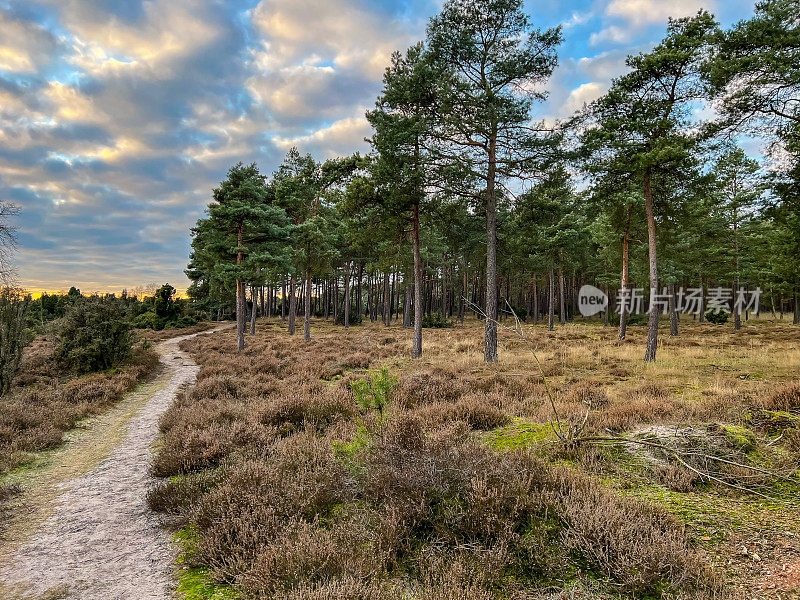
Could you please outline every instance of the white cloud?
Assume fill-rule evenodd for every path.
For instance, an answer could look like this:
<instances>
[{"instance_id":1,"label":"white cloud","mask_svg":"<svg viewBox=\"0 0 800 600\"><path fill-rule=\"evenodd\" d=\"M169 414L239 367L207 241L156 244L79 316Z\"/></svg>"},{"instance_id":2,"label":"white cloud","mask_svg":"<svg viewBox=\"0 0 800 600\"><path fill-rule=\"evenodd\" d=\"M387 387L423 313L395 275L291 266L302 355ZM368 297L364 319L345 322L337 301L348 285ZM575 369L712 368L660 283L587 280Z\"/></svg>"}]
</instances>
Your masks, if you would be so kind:
<instances>
[{"instance_id":1,"label":"white cloud","mask_svg":"<svg viewBox=\"0 0 800 600\"><path fill-rule=\"evenodd\" d=\"M624 48L626 49L607 51L591 57L582 57L577 62L577 68L593 80L610 81L614 78L618 77L627 72L628 68L625 61L629 54L634 54L640 50L640 48Z\"/></svg>"},{"instance_id":2,"label":"white cloud","mask_svg":"<svg viewBox=\"0 0 800 600\"><path fill-rule=\"evenodd\" d=\"M711 12L715 10L717 4L716 0L612 0L606 8L605 13L608 17L623 19L627 23L623 25L612 24L590 36L590 45L596 45L606 42L621 44L630 42L635 34L639 32L648 25L662 23L666 24L669 17L676 18L694 15L701 9L705 9Z\"/></svg>"},{"instance_id":3,"label":"white cloud","mask_svg":"<svg viewBox=\"0 0 800 600\"><path fill-rule=\"evenodd\" d=\"M562 112L566 115L570 115L582 109L585 105L590 103L604 94L608 88L606 84L598 82L589 82L583 84L572 90L564 103Z\"/></svg>"},{"instance_id":4,"label":"white cloud","mask_svg":"<svg viewBox=\"0 0 800 600\"><path fill-rule=\"evenodd\" d=\"M263 0L252 12L254 23L267 38L264 49L255 57L262 69L273 70L290 65L303 64L308 57L312 55L330 63L337 69L355 69L372 78L380 78L393 51L405 48L415 39L410 33L406 25L376 11L368 12L352 1L334 2L327 0Z\"/></svg>"},{"instance_id":5,"label":"white cloud","mask_svg":"<svg viewBox=\"0 0 800 600\"><path fill-rule=\"evenodd\" d=\"M712 11L716 8L716 0L613 0L606 9L606 15L624 18L630 24L638 28L649 24L666 22L669 17L675 18L693 15L702 8Z\"/></svg>"},{"instance_id":6,"label":"white cloud","mask_svg":"<svg viewBox=\"0 0 800 600\"><path fill-rule=\"evenodd\" d=\"M331 157L351 154L356 149L365 149L366 145L365 139L371 135L371 127L364 116L344 118L325 127L306 135L276 139L275 143L280 147L286 150L296 145L303 152L318 152L323 154L327 157ZM361 115L367 109L362 108Z\"/></svg>"}]
</instances>

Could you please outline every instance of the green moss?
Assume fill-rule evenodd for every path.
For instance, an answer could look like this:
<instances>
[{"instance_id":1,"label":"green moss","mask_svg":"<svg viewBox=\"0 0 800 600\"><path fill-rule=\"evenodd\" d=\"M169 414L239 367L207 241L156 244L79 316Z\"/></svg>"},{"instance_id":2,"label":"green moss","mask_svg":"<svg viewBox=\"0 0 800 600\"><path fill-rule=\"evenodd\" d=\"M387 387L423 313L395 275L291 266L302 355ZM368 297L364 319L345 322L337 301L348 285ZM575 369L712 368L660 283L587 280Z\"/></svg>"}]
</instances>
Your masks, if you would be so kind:
<instances>
[{"instance_id":1,"label":"green moss","mask_svg":"<svg viewBox=\"0 0 800 600\"><path fill-rule=\"evenodd\" d=\"M729 442L738 449L744 452L750 452L756 449L757 441L755 434L748 428L732 425L720 425L721 428Z\"/></svg>"},{"instance_id":2,"label":"green moss","mask_svg":"<svg viewBox=\"0 0 800 600\"><path fill-rule=\"evenodd\" d=\"M555 440L556 436L552 424L548 423L530 423L517 420L515 424L493 430L485 435L484 439L488 446L498 451L505 451L529 447L533 445Z\"/></svg>"},{"instance_id":3,"label":"green moss","mask_svg":"<svg viewBox=\"0 0 800 600\"><path fill-rule=\"evenodd\" d=\"M785 411L779 411L761 410L758 416L760 423L764 427L769 431L775 433L787 429L797 428L800 427L800 415Z\"/></svg>"},{"instance_id":4,"label":"green moss","mask_svg":"<svg viewBox=\"0 0 800 600\"><path fill-rule=\"evenodd\" d=\"M197 568L185 569L180 572L179 579L179 585L177 590L179 597L185 600L237 600L239 597L230 586L215 584L210 576L207 568Z\"/></svg>"},{"instance_id":5,"label":"green moss","mask_svg":"<svg viewBox=\"0 0 800 600\"><path fill-rule=\"evenodd\" d=\"M181 600L237 600L240 596L229 586L215 583L211 577L209 569L202 567L189 568L185 567L179 571L179 585L177 591ZM174 539L181 549L181 554L177 561L180 565L185 563L187 558L194 553L197 543L197 531L195 525L191 525L174 534Z\"/></svg>"}]
</instances>

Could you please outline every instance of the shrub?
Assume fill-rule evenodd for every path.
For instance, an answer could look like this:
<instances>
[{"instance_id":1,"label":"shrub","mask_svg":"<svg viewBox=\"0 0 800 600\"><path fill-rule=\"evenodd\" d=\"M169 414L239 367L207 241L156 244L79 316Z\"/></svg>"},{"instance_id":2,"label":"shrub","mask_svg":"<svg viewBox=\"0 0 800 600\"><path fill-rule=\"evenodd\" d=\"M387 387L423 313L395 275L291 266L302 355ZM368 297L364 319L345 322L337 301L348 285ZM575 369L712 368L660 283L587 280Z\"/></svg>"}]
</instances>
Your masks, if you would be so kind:
<instances>
[{"instance_id":1,"label":"shrub","mask_svg":"<svg viewBox=\"0 0 800 600\"><path fill-rule=\"evenodd\" d=\"M58 342L54 355L55 360L63 367L79 373L85 373L105 370L118 365L130 356L133 342L131 327L121 306L113 301L87 299L69 308L65 316L56 326L56 335Z\"/></svg>"},{"instance_id":2,"label":"shrub","mask_svg":"<svg viewBox=\"0 0 800 600\"><path fill-rule=\"evenodd\" d=\"M649 319L649 313L629 313L626 320L627 325L636 326L647 326ZM609 313L609 323L614 326L619 326L620 320L620 314L616 313Z\"/></svg>"},{"instance_id":3,"label":"shrub","mask_svg":"<svg viewBox=\"0 0 800 600\"><path fill-rule=\"evenodd\" d=\"M445 318L438 312L434 312L424 316L422 322L422 328L449 328L454 326L452 321L450 321Z\"/></svg>"},{"instance_id":4,"label":"shrub","mask_svg":"<svg viewBox=\"0 0 800 600\"><path fill-rule=\"evenodd\" d=\"M143 329L161 330L165 327L162 321L155 312L149 311L137 316L133 322L133 327Z\"/></svg>"},{"instance_id":5,"label":"shrub","mask_svg":"<svg viewBox=\"0 0 800 600\"><path fill-rule=\"evenodd\" d=\"M724 311L719 311L715 312L711 311L705 312L705 319L710 323L717 325L725 324L729 318L729 313Z\"/></svg>"},{"instance_id":6,"label":"shrub","mask_svg":"<svg viewBox=\"0 0 800 600\"><path fill-rule=\"evenodd\" d=\"M0 293L0 396L8 391L12 380L19 368L21 362L23 349L26 343L25 319L30 297L23 297L14 290L4 288Z\"/></svg>"},{"instance_id":7,"label":"shrub","mask_svg":"<svg viewBox=\"0 0 800 600\"><path fill-rule=\"evenodd\" d=\"M358 325L362 323L363 318L361 314L354 310L349 311L349 325ZM340 310L337 315L335 321L336 325L344 325L344 311Z\"/></svg>"}]
</instances>

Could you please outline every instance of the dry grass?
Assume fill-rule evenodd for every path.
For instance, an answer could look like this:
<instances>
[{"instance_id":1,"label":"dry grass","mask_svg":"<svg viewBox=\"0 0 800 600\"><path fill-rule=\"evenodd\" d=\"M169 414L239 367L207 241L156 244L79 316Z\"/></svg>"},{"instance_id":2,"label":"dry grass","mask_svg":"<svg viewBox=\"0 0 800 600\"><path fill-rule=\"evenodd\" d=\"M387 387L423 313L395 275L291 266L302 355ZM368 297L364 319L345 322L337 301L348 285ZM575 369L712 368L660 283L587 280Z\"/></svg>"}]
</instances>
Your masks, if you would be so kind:
<instances>
[{"instance_id":1,"label":"dry grass","mask_svg":"<svg viewBox=\"0 0 800 600\"><path fill-rule=\"evenodd\" d=\"M544 588L558 584L568 596L581 594L577 581L587 574L612 594L701 597L719 590L719 574L712 573L692 533L671 512L653 503L626 497L627 490L680 490L668 493L725 494L724 490L701 491L699 478L667 462L644 468L634 458L590 448L573 455L553 449L547 434L553 415L541 375L530 354L512 335L505 338L499 365L483 363L482 324L425 332L425 355L418 361L408 359L411 331L372 324L346 330L315 321L312 342L287 336L279 321L263 322L243 353L237 355L233 331L183 342L202 367L195 387L181 396L163 420L164 443L153 469L166 480L149 496L153 508L172 513L196 538L187 564L210 567L217 580L235 584L247 598L400 598L412 590L415 598L549 597ZM530 332L561 419L577 424L591 405L586 433L626 432L654 425L717 423L756 427L758 436L767 435L755 416L800 409L800 389L795 381L800 359L800 328L750 323L739 333L716 326L683 324L680 338L663 337L656 364L643 365L644 329L631 327L628 341L617 343L615 330L592 325L569 325L552 333L537 327ZM357 409L349 383L384 365L400 379L391 392L389 413L382 421ZM503 446L522 449L498 453L483 444L484 431L514 436L515 423L531 424L526 436ZM796 458L799 437L791 421L767 457ZM567 458L571 467L553 467L552 461ZM726 545L708 549L714 558Z\"/></svg>"}]
</instances>

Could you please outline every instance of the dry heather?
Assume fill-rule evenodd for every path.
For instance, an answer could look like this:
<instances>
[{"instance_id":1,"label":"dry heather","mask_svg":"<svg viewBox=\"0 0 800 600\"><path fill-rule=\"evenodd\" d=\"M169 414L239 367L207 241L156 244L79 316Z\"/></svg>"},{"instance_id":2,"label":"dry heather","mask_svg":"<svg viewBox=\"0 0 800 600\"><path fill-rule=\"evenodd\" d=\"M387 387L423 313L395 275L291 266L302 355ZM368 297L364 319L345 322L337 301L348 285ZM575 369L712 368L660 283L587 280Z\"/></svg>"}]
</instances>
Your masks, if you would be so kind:
<instances>
[{"instance_id":1,"label":"dry heather","mask_svg":"<svg viewBox=\"0 0 800 600\"><path fill-rule=\"evenodd\" d=\"M41 335L25 351L22 365L9 393L0 398L0 483L5 473L31 460L34 453L53 448L61 444L65 432L76 427L81 420L99 413L118 401L130 390L157 370L159 363L157 354L151 349L137 349L128 363L111 372L72 377L59 372L52 359L52 343ZM0 501L4 494L0 485Z\"/></svg>"},{"instance_id":2,"label":"dry heather","mask_svg":"<svg viewBox=\"0 0 800 600\"><path fill-rule=\"evenodd\" d=\"M425 332L425 356L419 361L409 361L410 332L374 324L345 330L321 323L311 343L287 336L276 321L261 324L244 353L236 354L233 331L184 342L202 367L195 387L182 395L162 420L164 443L154 462L154 472L165 479L149 496L152 508L172 514L186 544L186 566L210 570L211 578L247 598L446 598L547 598L557 588L567 597L645 596L698 598L725 595L722 570L710 567L739 539L734 534L712 546L687 511L674 510L674 499L706 495L728 503L734 491L718 486L711 488L698 475L663 457L604 447L563 448L554 443L552 410L541 375L525 346L513 336L506 338L499 366L483 364L480 324ZM702 450L748 463L756 449L762 463L787 467L798 458L797 411L800 407L798 332L795 328L750 324L739 335L711 326L686 327L682 337L664 340L658 364L642 365L642 332L633 327L629 342L616 343L614 330L573 324L551 334L539 328L530 333L563 424L580 424L588 406L592 407L582 435L593 436L703 423ZM386 415L359 410L350 383L385 365L396 378ZM729 591L757 582L737 564L730 564ZM726 475L749 477L753 472L731 466ZM754 449L738 445L752 437ZM765 475L760 485L775 485Z\"/></svg>"}]
</instances>

